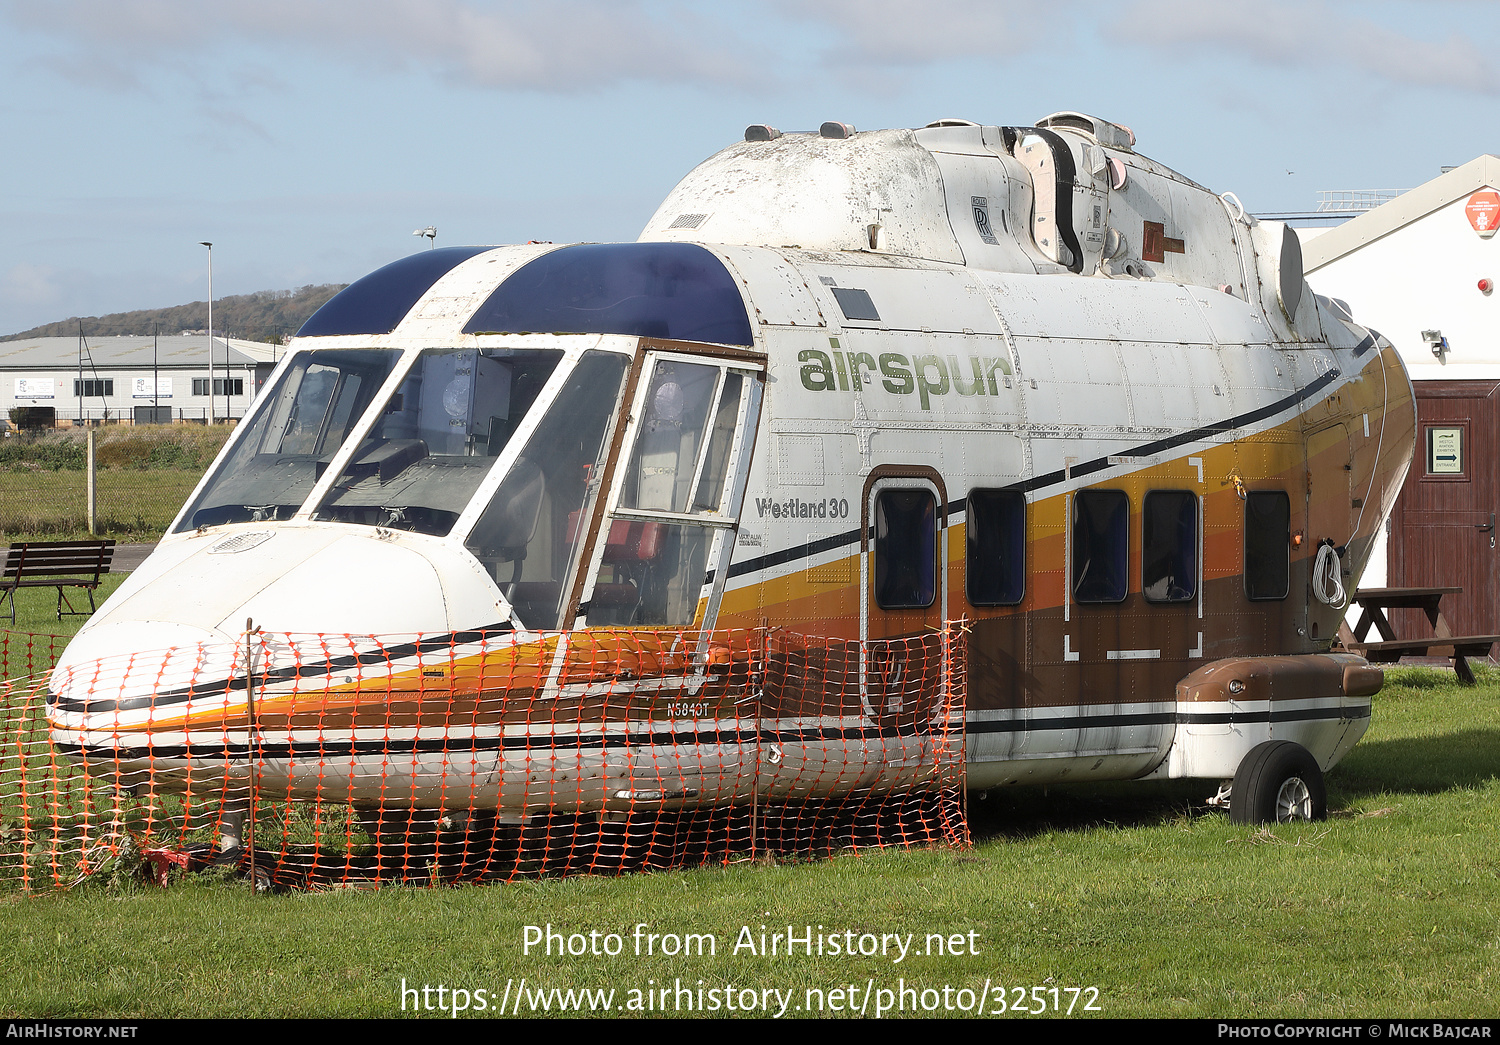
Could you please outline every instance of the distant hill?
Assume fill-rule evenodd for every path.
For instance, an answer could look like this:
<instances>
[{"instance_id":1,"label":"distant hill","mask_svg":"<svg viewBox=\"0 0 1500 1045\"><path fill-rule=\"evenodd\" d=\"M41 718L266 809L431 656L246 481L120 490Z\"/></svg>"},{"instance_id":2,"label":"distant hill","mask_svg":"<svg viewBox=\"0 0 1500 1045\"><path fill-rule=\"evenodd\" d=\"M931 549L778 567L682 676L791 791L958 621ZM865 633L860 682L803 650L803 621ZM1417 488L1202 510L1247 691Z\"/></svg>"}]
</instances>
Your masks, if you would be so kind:
<instances>
[{"instance_id":1,"label":"distant hill","mask_svg":"<svg viewBox=\"0 0 1500 1045\"><path fill-rule=\"evenodd\" d=\"M346 285L342 284L305 285L297 290L265 291L244 295L225 296L214 302L214 324L216 333L248 340L275 343L292 334L323 304ZM90 336L176 334L186 331L205 332L208 324L207 302L200 301L173 307L141 310L94 317L73 317L0 338L5 341L39 337L77 335L81 321L84 334Z\"/></svg>"}]
</instances>

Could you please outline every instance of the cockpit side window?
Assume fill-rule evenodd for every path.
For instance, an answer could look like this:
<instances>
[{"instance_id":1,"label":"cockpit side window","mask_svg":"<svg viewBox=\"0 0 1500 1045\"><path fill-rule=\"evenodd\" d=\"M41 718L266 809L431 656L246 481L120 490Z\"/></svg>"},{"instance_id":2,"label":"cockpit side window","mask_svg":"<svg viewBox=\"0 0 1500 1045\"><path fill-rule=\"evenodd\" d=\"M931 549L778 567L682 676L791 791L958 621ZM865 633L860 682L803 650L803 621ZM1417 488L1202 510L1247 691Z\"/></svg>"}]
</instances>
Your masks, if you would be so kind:
<instances>
[{"instance_id":1,"label":"cockpit side window","mask_svg":"<svg viewBox=\"0 0 1500 1045\"><path fill-rule=\"evenodd\" d=\"M642 421L620 499L620 507L671 512L687 512L709 413L720 374L718 367L668 360L657 365L646 401L647 411ZM738 408L738 396L729 405L731 410ZM714 495L711 507L717 509L719 499Z\"/></svg>"},{"instance_id":2,"label":"cockpit side window","mask_svg":"<svg viewBox=\"0 0 1500 1045\"><path fill-rule=\"evenodd\" d=\"M464 541L467 547L493 577L525 627L546 630L563 626L560 618L571 587L575 557L598 491L607 439L619 410L623 382L631 360L623 355L594 351L582 355Z\"/></svg>"}]
</instances>

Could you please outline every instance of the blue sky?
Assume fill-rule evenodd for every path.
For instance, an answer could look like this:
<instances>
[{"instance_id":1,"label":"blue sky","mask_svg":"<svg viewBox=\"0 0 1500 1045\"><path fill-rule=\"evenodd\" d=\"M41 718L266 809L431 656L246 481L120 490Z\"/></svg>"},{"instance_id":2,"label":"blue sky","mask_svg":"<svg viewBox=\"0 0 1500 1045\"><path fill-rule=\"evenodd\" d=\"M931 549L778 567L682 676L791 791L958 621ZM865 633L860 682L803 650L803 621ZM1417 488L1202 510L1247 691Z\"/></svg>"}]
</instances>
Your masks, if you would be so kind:
<instances>
[{"instance_id":1,"label":"blue sky","mask_svg":"<svg viewBox=\"0 0 1500 1045\"><path fill-rule=\"evenodd\" d=\"M411 230L435 224L438 244L633 239L663 197L692 166L761 121L792 131L839 119L863 129L920 125L942 116L1021 126L1059 109L1081 110L1133 127L1138 150L1260 212L1311 209L1319 189L1409 188L1484 152L1500 152L1500 4L1492 1L1207 3L1196 0L992 0L729 0L717 3L581 0L546 3L456 0L0 0L0 111L11 143L0 169L0 334L71 316L177 304L206 296L205 240L213 240L215 296L348 280L425 245Z\"/></svg>"}]
</instances>

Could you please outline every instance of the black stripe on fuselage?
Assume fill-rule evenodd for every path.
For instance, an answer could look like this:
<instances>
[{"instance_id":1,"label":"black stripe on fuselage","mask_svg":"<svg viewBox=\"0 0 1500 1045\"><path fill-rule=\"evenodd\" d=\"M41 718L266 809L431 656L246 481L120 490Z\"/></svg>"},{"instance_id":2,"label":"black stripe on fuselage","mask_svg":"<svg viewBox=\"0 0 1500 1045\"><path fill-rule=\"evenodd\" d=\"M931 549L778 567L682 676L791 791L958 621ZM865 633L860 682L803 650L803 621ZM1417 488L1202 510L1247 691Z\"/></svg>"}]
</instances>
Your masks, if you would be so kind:
<instances>
[{"instance_id":1,"label":"black stripe on fuselage","mask_svg":"<svg viewBox=\"0 0 1500 1045\"><path fill-rule=\"evenodd\" d=\"M1114 454L1012 483L1000 489L1030 493L1113 467L1108 460L1110 456L1148 456L1206 439L1265 419L1301 403L1319 392L1341 376L1340 371L1334 368L1292 394L1277 401L1224 420L1169 436ZM858 543L861 536L860 528L731 564L727 576L733 578ZM945 512L950 516L966 510L966 498L959 498L945 504ZM1374 339L1366 338L1371 346Z\"/></svg>"},{"instance_id":2,"label":"black stripe on fuselage","mask_svg":"<svg viewBox=\"0 0 1500 1045\"><path fill-rule=\"evenodd\" d=\"M478 642L492 636L512 632L513 626L508 622L500 622L480 628L437 635L417 641L382 647L362 653L297 664L256 674L254 680L257 689L294 678L318 678L340 671L371 664L387 663L437 650ZM246 689L246 677L235 677L119 700L89 696L82 699L60 697L49 691L48 704L60 711L89 714L107 711L123 711L180 703L197 697L218 695Z\"/></svg>"},{"instance_id":3,"label":"black stripe on fuselage","mask_svg":"<svg viewBox=\"0 0 1500 1045\"><path fill-rule=\"evenodd\" d=\"M1370 717L1370 705L1362 705L1346 709L1330 708L1270 709L1251 712L1211 712L1171 711L1152 713L1127 713L1108 715L1045 717L1045 711L1038 711L1032 718L968 721L966 729L973 734L1035 732L1148 725L1194 725L1290 722L1340 718L1361 719Z\"/></svg>"},{"instance_id":4,"label":"black stripe on fuselage","mask_svg":"<svg viewBox=\"0 0 1500 1045\"><path fill-rule=\"evenodd\" d=\"M239 758L317 760L350 756L550 749L582 750L631 747L665 747L868 740L942 734L870 725L843 727L809 727L797 729L640 730L626 734L571 734L357 740L250 744L234 743L105 747L61 742L54 746L65 754L112 760L179 758L186 757L232 760ZM1348 708L1318 707L1241 712L1209 712L1175 711L1097 715L1066 715L966 722L965 734L1051 732L1147 725L1196 725L1368 719L1372 710L1368 704Z\"/></svg>"}]
</instances>

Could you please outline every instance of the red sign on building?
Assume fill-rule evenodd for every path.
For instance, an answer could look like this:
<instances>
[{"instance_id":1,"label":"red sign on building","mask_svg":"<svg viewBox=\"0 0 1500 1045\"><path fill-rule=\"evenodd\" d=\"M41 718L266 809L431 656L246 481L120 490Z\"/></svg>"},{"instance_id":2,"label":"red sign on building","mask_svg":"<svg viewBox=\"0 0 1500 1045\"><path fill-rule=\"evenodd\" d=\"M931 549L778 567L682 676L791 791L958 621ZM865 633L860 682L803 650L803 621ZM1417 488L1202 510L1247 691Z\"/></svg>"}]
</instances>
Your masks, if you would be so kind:
<instances>
[{"instance_id":1,"label":"red sign on building","mask_svg":"<svg viewBox=\"0 0 1500 1045\"><path fill-rule=\"evenodd\" d=\"M1487 189L1474 193L1469 199L1465 208L1465 212L1471 225L1480 236L1487 238L1493 236L1500 221L1500 194L1493 190Z\"/></svg>"}]
</instances>

